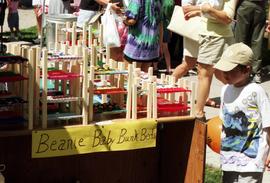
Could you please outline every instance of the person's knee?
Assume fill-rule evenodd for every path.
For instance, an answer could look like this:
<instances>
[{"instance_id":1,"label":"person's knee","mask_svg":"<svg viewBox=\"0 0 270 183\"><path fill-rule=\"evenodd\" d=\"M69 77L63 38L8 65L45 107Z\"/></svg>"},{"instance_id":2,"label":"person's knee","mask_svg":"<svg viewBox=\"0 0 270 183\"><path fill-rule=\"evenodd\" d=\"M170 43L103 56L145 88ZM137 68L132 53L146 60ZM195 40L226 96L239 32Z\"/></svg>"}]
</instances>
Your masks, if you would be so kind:
<instances>
[{"instance_id":1,"label":"person's knee","mask_svg":"<svg viewBox=\"0 0 270 183\"><path fill-rule=\"evenodd\" d=\"M212 65L204 64L198 64L198 69L199 77L212 77L214 72L214 69Z\"/></svg>"},{"instance_id":2,"label":"person's knee","mask_svg":"<svg viewBox=\"0 0 270 183\"><path fill-rule=\"evenodd\" d=\"M186 66L188 70L193 69L196 65L197 62L197 58L189 57L190 56L185 56L184 58L184 62L183 62Z\"/></svg>"}]
</instances>

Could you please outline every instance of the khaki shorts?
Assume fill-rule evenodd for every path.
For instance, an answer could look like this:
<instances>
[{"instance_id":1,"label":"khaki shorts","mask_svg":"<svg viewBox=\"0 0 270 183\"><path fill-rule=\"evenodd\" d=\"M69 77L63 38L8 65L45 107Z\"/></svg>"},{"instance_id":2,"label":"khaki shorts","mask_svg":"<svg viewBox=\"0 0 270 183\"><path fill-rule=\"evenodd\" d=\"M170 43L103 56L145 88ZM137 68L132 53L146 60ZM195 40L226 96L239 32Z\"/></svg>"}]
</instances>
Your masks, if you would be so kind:
<instances>
[{"instance_id":1,"label":"khaki shorts","mask_svg":"<svg viewBox=\"0 0 270 183\"><path fill-rule=\"evenodd\" d=\"M224 50L230 45L234 43L234 38L232 37L218 37L214 36L200 35L199 40L199 47L198 62L204 64L213 65L219 61Z\"/></svg>"},{"instance_id":2,"label":"khaki shorts","mask_svg":"<svg viewBox=\"0 0 270 183\"><path fill-rule=\"evenodd\" d=\"M255 183L262 183L263 173L261 172L239 172L227 171L223 171L223 175L222 180L223 178L223 183L246 183L250 182Z\"/></svg>"},{"instance_id":3,"label":"khaki shorts","mask_svg":"<svg viewBox=\"0 0 270 183\"><path fill-rule=\"evenodd\" d=\"M183 41L184 45L183 43L184 47L183 45L184 49L183 54L184 56L188 56L191 57L196 58L198 57L199 43L195 41L185 37L183 37Z\"/></svg>"}]
</instances>

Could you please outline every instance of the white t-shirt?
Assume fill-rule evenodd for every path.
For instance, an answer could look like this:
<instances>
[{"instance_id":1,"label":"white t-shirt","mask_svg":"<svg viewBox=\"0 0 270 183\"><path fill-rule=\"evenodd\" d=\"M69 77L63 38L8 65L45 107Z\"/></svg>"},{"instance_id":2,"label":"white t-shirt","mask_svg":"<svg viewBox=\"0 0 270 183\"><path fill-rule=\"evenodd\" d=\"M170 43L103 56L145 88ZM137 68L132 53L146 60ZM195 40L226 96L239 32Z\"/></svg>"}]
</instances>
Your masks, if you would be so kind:
<instances>
[{"instance_id":1,"label":"white t-shirt","mask_svg":"<svg viewBox=\"0 0 270 183\"><path fill-rule=\"evenodd\" d=\"M220 10L222 7L224 3L224 0L182 0L181 4L183 5L181 6L194 5L200 5L205 3L209 3L210 5L211 6L216 9Z\"/></svg>"},{"instance_id":2,"label":"white t-shirt","mask_svg":"<svg viewBox=\"0 0 270 183\"><path fill-rule=\"evenodd\" d=\"M32 0L32 6L36 6L39 5L39 6L43 5L43 2L44 0ZM51 0L45 0L45 4L45 5L49 5L49 1Z\"/></svg>"},{"instance_id":3,"label":"white t-shirt","mask_svg":"<svg viewBox=\"0 0 270 183\"><path fill-rule=\"evenodd\" d=\"M223 171L252 172L264 172L264 164L269 151L269 147L267 143L267 133L262 129L270 127L270 103L268 95L261 86L255 83L251 83L243 87L235 87L232 85L226 85L222 88L221 99L221 107L220 118L223 120L222 135L221 134L222 142L220 156L221 154L221 166Z\"/></svg>"}]
</instances>

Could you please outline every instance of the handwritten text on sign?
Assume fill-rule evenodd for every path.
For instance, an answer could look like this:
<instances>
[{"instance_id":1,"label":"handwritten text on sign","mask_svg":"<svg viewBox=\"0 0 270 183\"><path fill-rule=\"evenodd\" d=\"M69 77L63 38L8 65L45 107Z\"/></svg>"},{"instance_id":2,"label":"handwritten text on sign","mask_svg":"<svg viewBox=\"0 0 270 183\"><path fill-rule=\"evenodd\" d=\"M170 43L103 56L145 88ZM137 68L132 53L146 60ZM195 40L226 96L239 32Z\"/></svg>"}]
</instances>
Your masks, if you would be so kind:
<instances>
[{"instance_id":1,"label":"handwritten text on sign","mask_svg":"<svg viewBox=\"0 0 270 183\"><path fill-rule=\"evenodd\" d=\"M32 157L35 158L51 157L81 154L89 153L93 152L112 151L119 151L137 149L155 147L156 143L156 121L152 120L136 120L138 121L125 122L99 123L94 125L73 127L67 127L64 129L47 130L37 131L32 131Z\"/></svg>"}]
</instances>

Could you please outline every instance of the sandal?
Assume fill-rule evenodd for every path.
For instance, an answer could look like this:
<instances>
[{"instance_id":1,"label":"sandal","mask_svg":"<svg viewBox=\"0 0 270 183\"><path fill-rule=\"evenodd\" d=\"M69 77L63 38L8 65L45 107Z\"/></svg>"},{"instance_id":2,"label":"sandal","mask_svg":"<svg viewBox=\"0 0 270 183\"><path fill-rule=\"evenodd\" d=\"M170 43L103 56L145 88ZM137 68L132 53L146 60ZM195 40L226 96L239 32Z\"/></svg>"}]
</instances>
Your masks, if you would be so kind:
<instances>
[{"instance_id":1,"label":"sandal","mask_svg":"<svg viewBox=\"0 0 270 183\"><path fill-rule=\"evenodd\" d=\"M219 99L220 101L219 97L217 98L210 98L212 99L208 98L205 105L210 107L219 108L220 108L220 103Z\"/></svg>"},{"instance_id":2,"label":"sandal","mask_svg":"<svg viewBox=\"0 0 270 183\"><path fill-rule=\"evenodd\" d=\"M201 116L196 116L195 118L200 121L206 123L207 121L205 115L203 116L199 117Z\"/></svg>"}]
</instances>

